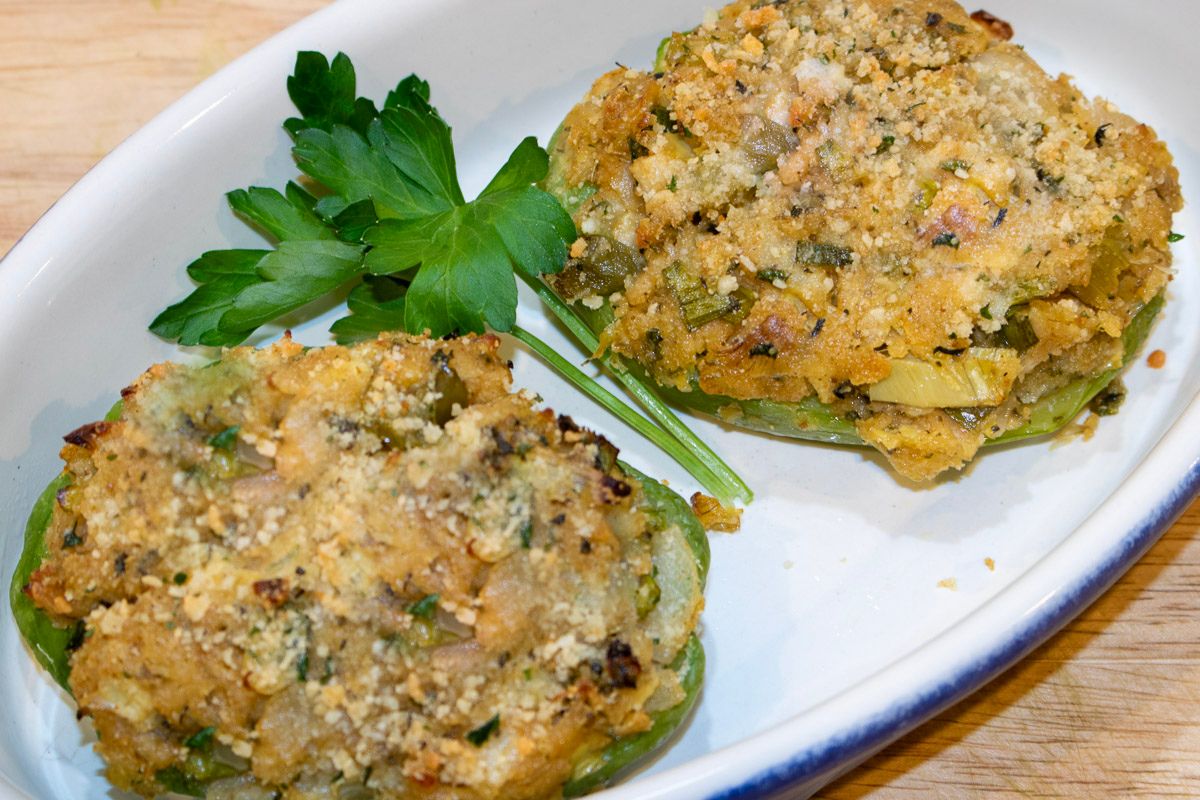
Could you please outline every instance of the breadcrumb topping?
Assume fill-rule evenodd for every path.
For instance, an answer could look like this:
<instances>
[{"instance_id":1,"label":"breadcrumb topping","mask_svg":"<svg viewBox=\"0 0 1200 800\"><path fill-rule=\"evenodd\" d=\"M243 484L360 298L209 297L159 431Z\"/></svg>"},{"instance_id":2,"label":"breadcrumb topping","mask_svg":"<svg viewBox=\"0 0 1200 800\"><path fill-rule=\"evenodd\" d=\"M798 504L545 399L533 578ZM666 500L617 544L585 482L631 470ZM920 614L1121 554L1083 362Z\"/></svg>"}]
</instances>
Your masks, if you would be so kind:
<instances>
[{"instance_id":1,"label":"breadcrumb topping","mask_svg":"<svg viewBox=\"0 0 1200 800\"><path fill-rule=\"evenodd\" d=\"M1181 204L1176 169L1155 133L1101 99L1089 100L1064 76L1051 78L1009 38L1012 27L989 15L969 16L951 0L795 0L767 3L741 0L664 42L654 73L619 69L601 77L566 119L552 147L552 183L563 185L581 232L611 239L638 256L637 268L626 269L604 341L643 364L665 385L732 398L796 402L813 396L845 416L908 477L924 479L968 461L983 441L1023 424L1024 406L1049 390L1071 362L1106 363L1125 324L1169 281L1169 220ZM1020 372L1003 390L1027 398L999 409L985 426L966 428L936 405L870 402L870 387L888 378L899 362L934 359L996 337L1012 314L1032 320L1038 345L1020 350ZM587 290L591 260L553 279L560 293L596 309L601 299Z\"/></svg>"},{"instance_id":2,"label":"breadcrumb topping","mask_svg":"<svg viewBox=\"0 0 1200 800\"><path fill-rule=\"evenodd\" d=\"M208 368L156 365L128 390L119 420L85 436L72 434L63 452L73 484L61 493L48 537L50 555L27 589L38 604L61 620L86 620L86 637L72 659L71 685L82 713L93 718L112 782L150 797L186 779L226 788L257 786L294 798L330 798L331 787L369 787L375 797L537 798L555 795L578 759L650 724L646 703L679 689L669 665L696 623L701 603L697 576L671 609L646 606L642 598L664 540L680 533L646 512L640 485L617 468L612 445L510 391L495 336L438 341L396 336L347 348L305 349L287 339L266 349L236 348Z\"/></svg>"}]
</instances>

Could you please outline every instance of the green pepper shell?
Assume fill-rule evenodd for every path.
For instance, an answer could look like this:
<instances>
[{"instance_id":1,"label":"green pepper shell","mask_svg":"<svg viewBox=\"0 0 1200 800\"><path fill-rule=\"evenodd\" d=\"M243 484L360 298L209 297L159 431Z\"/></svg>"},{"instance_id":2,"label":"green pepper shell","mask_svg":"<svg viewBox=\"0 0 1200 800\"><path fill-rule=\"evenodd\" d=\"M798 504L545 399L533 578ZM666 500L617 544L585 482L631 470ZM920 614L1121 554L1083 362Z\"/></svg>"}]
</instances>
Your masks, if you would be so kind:
<instances>
[{"instance_id":1,"label":"green pepper shell","mask_svg":"<svg viewBox=\"0 0 1200 800\"><path fill-rule=\"evenodd\" d=\"M650 729L615 741L606 748L579 761L563 791L564 797L577 797L611 782L623 772L659 748L685 720L698 699L704 675L705 655L699 640L693 633L670 667L678 674L685 697L679 704L653 715ZM684 499L667 487L622 462L621 468L641 483L648 512L659 517L664 526L674 525L679 528L692 552L702 587L706 579L710 557L709 545L703 528Z\"/></svg>"},{"instance_id":2,"label":"green pepper shell","mask_svg":"<svg viewBox=\"0 0 1200 800\"><path fill-rule=\"evenodd\" d=\"M703 392L694 382L687 392L649 380L664 398L677 405L709 414L735 426L781 436L841 445L865 446L853 422L841 416L814 397L791 403L763 399L743 400ZM1147 302L1123 331L1124 363L1122 368L1109 370L1094 376L1080 378L1042 398L1031 407L1029 420L1023 425L984 442L985 446L1012 442L1053 433L1067 424L1085 408L1091 400L1112 382L1141 346L1164 302L1161 294ZM568 185L563 174L561 126L548 142L549 170L541 186L562 201L578 193ZM614 317L606 301L598 310L591 310L577 304L574 309L598 337ZM648 375L638 365L626 363L627 368L643 380ZM659 61L662 57L669 37L659 48Z\"/></svg>"},{"instance_id":3,"label":"green pepper shell","mask_svg":"<svg viewBox=\"0 0 1200 800\"><path fill-rule=\"evenodd\" d=\"M36 500L26 526L23 549L10 585L10 603L17 626L23 638L29 645L36 659L59 685L70 692L67 680L70 672L69 658L70 646L78 633L78 626L60 627L28 597L24 590L33 574L41 564L48 552L45 537L51 518L58 491L70 485L70 476L64 473L56 477Z\"/></svg>"},{"instance_id":4,"label":"green pepper shell","mask_svg":"<svg viewBox=\"0 0 1200 800\"><path fill-rule=\"evenodd\" d=\"M708 414L735 426L771 434L831 444L865 446L853 423L814 397L791 403L760 399L744 400L705 393L694 384L688 392L657 384L657 391L671 403ZM1031 406L1029 419L1026 423L995 438L985 440L984 446L1008 443L1053 433L1069 423L1102 391L1111 383L1130 362L1145 340L1165 301L1161 293L1144 305L1121 334L1125 360L1122 367L1078 379L1046 395ZM598 334L612 321L612 313L607 303L595 312L577 305L576 310L592 330ZM637 365L629 364L628 368L641 378L653 382Z\"/></svg>"},{"instance_id":5,"label":"green pepper shell","mask_svg":"<svg viewBox=\"0 0 1200 800\"><path fill-rule=\"evenodd\" d=\"M71 484L70 475L64 472L51 481L35 502L26 525L22 552L11 580L9 595L14 618L22 637L29 645L36 659L58 684L69 693L70 652L82 633L82 623L64 627L58 625L27 596L25 589L32 576L40 566L48 553L45 538L51 519L58 492ZM119 417L123 408L123 401L117 401L103 419L113 421Z\"/></svg>"},{"instance_id":6,"label":"green pepper shell","mask_svg":"<svg viewBox=\"0 0 1200 800\"><path fill-rule=\"evenodd\" d=\"M68 627L59 626L24 593L25 587L48 553L45 539L58 491L70 485L70 475L64 472L53 480L35 502L26 526L23 550L10 586L10 600L17 627L39 663L69 694L70 654L82 631L81 624ZM564 797L575 797L607 784L621 773L659 748L687 717L698 698L704 675L705 657L699 640L693 633L670 666L678 674L685 696L681 702L652 716L652 726L646 731L619 739L578 763L564 790ZM685 500L673 491L621 461L620 468L641 484L647 513L664 529L673 526L679 530L691 553L702 589L707 575L710 553L706 534ZM166 776L170 790L192 796L203 797L203 786ZM105 419L113 420L120 416L121 407L119 402Z\"/></svg>"}]
</instances>

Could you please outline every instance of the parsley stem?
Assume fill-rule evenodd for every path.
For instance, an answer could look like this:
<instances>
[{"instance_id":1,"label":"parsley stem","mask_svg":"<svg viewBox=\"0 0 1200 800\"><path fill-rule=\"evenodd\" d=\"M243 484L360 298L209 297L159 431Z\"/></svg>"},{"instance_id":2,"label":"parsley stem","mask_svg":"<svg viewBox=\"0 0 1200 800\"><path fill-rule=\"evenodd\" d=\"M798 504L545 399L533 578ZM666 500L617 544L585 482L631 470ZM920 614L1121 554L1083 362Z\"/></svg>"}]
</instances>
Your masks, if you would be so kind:
<instances>
[{"instance_id":1,"label":"parsley stem","mask_svg":"<svg viewBox=\"0 0 1200 800\"><path fill-rule=\"evenodd\" d=\"M662 427L690 454L690 459L703 466L703 474L693 469L666 448L704 487L726 505L737 499L747 503L753 499L753 493L745 483L716 453L682 422L648 385L631 372L619 357L607 356L602 359L613 375ZM526 282L591 355L596 356L600 341L582 319L543 282L521 273Z\"/></svg>"},{"instance_id":2,"label":"parsley stem","mask_svg":"<svg viewBox=\"0 0 1200 800\"><path fill-rule=\"evenodd\" d=\"M735 499L749 504L753 499L753 492L734 470L725 463L710 447L685 425L648 384L630 371L625 360L619 356L609 355L604 362L616 378L660 424L691 452L709 470L716 474L721 482L720 491L709 488L721 502L727 505Z\"/></svg>"},{"instance_id":3,"label":"parsley stem","mask_svg":"<svg viewBox=\"0 0 1200 800\"><path fill-rule=\"evenodd\" d=\"M514 325L508 333L529 347L552 367L603 407L653 443L683 466L709 491L716 492L725 488L719 477L713 473L691 452L678 441L661 428L640 414L530 332Z\"/></svg>"}]
</instances>

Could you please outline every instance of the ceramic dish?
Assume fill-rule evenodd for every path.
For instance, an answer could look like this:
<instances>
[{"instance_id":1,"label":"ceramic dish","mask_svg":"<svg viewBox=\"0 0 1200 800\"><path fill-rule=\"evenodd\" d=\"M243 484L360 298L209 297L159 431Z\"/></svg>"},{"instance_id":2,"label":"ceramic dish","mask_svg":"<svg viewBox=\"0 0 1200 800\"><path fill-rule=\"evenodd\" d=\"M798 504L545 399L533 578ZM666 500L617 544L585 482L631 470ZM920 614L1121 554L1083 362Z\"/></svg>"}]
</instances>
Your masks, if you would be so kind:
<instances>
[{"instance_id":1,"label":"ceramic dish","mask_svg":"<svg viewBox=\"0 0 1200 800\"><path fill-rule=\"evenodd\" d=\"M716 537L703 630L710 670L700 707L681 737L658 761L605 795L614 798L690 798L803 796L934 713L977 688L1066 622L1128 567L1189 502L1200 483L1200 328L1200 287L1194 266L1200 231L1188 208L1173 226L1190 237L1175 246L1178 275L1146 348L1168 353L1165 369L1151 371L1140 358L1128 372L1129 398L1120 415L1103 421L1092 441L1041 441L990 451L962 477L919 490L900 484L869 451L772 440L693 419L694 426L759 493L738 535ZM646 64L664 32L691 26L705 9L693 0L612 0L599 15L594 3L515 0L506 3L344 0L280 35L206 82L117 149L63 198L0 264L0 377L6 412L0 422L0 577L6 582L16 560L25 514L42 486L57 472L58 436L104 413L119 389L151 362L182 355L145 331L153 314L190 288L182 267L202 249L255 243L220 202L223 191L252 183L279 185L294 173L280 122L290 109L282 84L298 48L349 52L360 70L362 93L376 95L413 69L431 80L438 105L454 126L465 189L476 190L525 133L546 137L594 77L613 63ZM1180 168L1185 197L1200 197L1200 97L1187 76L1200 6L1162 0L1152 17L1125 3L1007 1L990 3L989 10L1013 22L1020 40L1049 71L1069 70L1087 93L1103 93L1165 138ZM5 607L0 628L0 799L100 797L109 791L71 706L27 656ZM516 351L517 381L622 444L631 462L687 492L694 488L684 473L567 387L524 352ZM525 294L520 322L566 353L570 346ZM295 326L301 342L325 343L328 318Z\"/></svg>"}]
</instances>

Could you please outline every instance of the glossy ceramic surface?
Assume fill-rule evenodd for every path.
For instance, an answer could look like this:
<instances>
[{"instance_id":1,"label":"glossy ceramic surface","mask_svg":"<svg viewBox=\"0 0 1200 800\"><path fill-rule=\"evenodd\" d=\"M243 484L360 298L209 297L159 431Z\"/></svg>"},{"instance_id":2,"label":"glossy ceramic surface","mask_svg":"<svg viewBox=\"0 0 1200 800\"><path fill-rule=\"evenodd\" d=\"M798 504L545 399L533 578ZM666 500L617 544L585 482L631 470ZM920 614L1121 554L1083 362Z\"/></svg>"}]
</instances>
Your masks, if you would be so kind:
<instances>
[{"instance_id":1,"label":"glossy ceramic surface","mask_svg":"<svg viewBox=\"0 0 1200 800\"><path fill-rule=\"evenodd\" d=\"M1195 494L1200 443L1199 285L1195 266L1200 230L1188 208L1176 219L1178 276L1146 349L1167 351L1166 368L1151 371L1140 358L1126 376L1130 396L1120 415L1104 420L1092 441L1040 441L990 451L961 477L919 490L899 483L869 451L773 440L695 420L694 425L758 492L738 534L715 536L703 637L710 665L704 696L693 719L666 755L609 793L612 798L664 798L801 796L993 676L1056 629L1127 568ZM0 265L0 379L6 411L0 419L0 575L6 587L31 501L57 470L60 434L101 416L121 388L154 360L192 358L145 331L153 314L189 290L184 264L205 249L256 242L223 206L224 191L253 183L280 185L295 173L279 123L291 111L283 84L297 49L346 50L359 68L361 92L375 96L412 70L431 80L435 102L453 125L464 186L477 191L520 138L534 132L544 140L596 76L614 63L647 65L662 34L694 25L706 6L693 0L612 0L604 4L542 0L491 2L344 0L282 34L206 82L121 146L58 203ZM1014 23L1019 40L1051 71L1070 71L1087 93L1102 93L1166 138L1182 173L1185 197L1200 197L1200 90L1188 76L1200 7L1183 0L1158 0L1155 14L1118 2L1008 0L988 7ZM28 659L5 606L0 614L0 798L91 798L110 792L72 707ZM627 460L689 494L694 488L688 476L516 348L517 381L624 447ZM522 296L521 323L566 352L575 352L528 294ZM327 316L293 326L305 344L327 343Z\"/></svg>"}]
</instances>

